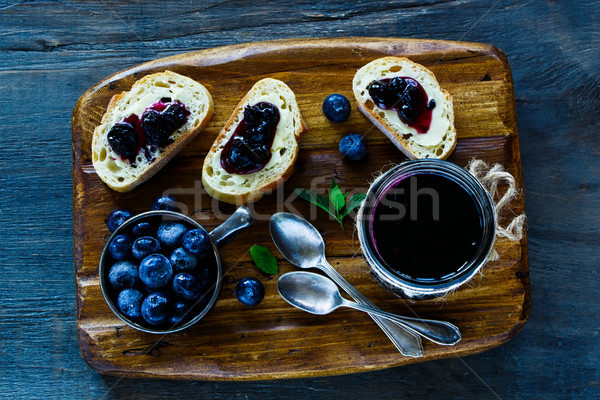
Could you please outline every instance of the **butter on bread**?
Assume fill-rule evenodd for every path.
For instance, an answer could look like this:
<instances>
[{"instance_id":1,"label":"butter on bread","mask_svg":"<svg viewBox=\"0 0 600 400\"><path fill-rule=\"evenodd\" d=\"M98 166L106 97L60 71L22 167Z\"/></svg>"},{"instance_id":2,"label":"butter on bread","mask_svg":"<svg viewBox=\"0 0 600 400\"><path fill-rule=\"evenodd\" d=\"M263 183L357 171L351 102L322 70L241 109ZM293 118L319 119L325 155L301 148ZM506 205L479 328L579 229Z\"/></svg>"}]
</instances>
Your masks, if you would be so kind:
<instances>
[{"instance_id":1,"label":"butter on bread","mask_svg":"<svg viewBox=\"0 0 600 400\"><path fill-rule=\"evenodd\" d=\"M270 78L265 78L255 83L234 110L230 118L216 139L204 161L202 172L202 180L204 188L213 198L232 204L244 204L259 200L265 193L274 190L292 174L299 149L298 141L303 134L307 132L307 128L302 118L294 93L284 82ZM246 174L228 173L221 165L221 155L225 146L234 134L237 127L244 117L244 110L246 106L251 106L261 102L266 102L276 106L280 115L271 149L271 157L267 164L261 170Z\"/></svg>"},{"instance_id":2,"label":"butter on bread","mask_svg":"<svg viewBox=\"0 0 600 400\"><path fill-rule=\"evenodd\" d=\"M457 136L454 124L454 114L452 98L448 92L441 88L435 76L429 69L406 58L389 56L374 60L358 70L353 80L353 89L359 110L401 150L411 159L424 158L446 159L455 148ZM424 89L429 99L435 100L435 107L432 111L431 125L427 133L419 133L413 128L408 126L401 121L395 109L385 110L375 105L368 91L368 87L373 81L395 77L408 77L417 81Z\"/></svg>"},{"instance_id":3,"label":"butter on bread","mask_svg":"<svg viewBox=\"0 0 600 400\"><path fill-rule=\"evenodd\" d=\"M119 192L126 192L131 190L154 175L206 126L212 117L214 108L212 96L203 85L190 78L167 70L163 72L148 75L135 82L130 90L113 96L101 121L100 125L95 128L92 141L92 162L99 177L110 187ZM136 114L140 119L145 109L162 98L168 98L182 102L190 113L185 124L170 135L169 139L173 142L162 148L148 146L147 150L140 148L134 163L116 154L109 144L107 136L113 126L132 114Z\"/></svg>"}]
</instances>

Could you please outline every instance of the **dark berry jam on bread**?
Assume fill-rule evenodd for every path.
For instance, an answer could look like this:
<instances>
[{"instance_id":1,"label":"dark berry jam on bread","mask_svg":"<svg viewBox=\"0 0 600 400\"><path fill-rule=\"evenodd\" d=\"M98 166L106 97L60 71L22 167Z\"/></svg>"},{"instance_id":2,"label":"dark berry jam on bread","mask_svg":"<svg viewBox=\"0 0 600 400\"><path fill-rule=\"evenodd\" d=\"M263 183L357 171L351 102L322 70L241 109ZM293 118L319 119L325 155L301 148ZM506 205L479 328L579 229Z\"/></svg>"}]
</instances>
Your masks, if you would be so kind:
<instances>
[{"instance_id":1,"label":"dark berry jam on bread","mask_svg":"<svg viewBox=\"0 0 600 400\"><path fill-rule=\"evenodd\" d=\"M372 81L367 88L370 96L377 107L387 110L396 110L401 121L408 126L416 129L418 133L427 133L431 123L432 110L435 106L435 100L428 101L428 97L423 87L415 79L407 77L396 77Z\"/></svg>"},{"instance_id":2,"label":"dark berry jam on bread","mask_svg":"<svg viewBox=\"0 0 600 400\"><path fill-rule=\"evenodd\" d=\"M161 98L159 101L146 108L142 114L141 118L135 114L130 115L114 125L108 133L108 141L113 151L123 159L127 159L134 165L137 156L141 149L146 149L147 144L162 149L174 141L169 137L185 124L190 114L185 105L177 100L173 101L169 98ZM150 163L154 159L149 157L150 151L143 152Z\"/></svg>"},{"instance_id":3,"label":"dark berry jam on bread","mask_svg":"<svg viewBox=\"0 0 600 400\"><path fill-rule=\"evenodd\" d=\"M224 170L232 174L248 174L262 170L271 158L271 149L280 118L280 114L278 108L273 104L266 102L260 102L252 106L246 106L244 110L244 116L236 128L234 133L230 139L225 145L221 154L220 163Z\"/></svg>"}]
</instances>

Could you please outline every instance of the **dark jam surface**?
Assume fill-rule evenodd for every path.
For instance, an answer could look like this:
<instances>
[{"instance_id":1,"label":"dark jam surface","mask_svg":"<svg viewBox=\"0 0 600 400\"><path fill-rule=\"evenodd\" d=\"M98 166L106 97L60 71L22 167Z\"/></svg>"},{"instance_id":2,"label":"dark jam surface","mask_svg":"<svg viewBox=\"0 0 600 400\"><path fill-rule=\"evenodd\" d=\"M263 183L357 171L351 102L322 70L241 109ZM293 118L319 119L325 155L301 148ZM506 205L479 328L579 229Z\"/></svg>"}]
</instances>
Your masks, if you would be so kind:
<instances>
[{"instance_id":1,"label":"dark jam surface","mask_svg":"<svg viewBox=\"0 0 600 400\"><path fill-rule=\"evenodd\" d=\"M146 108L142 114L141 120L136 114L132 114L115 124L109 132L107 137L110 146L123 160L127 159L134 165L138 152L143 149L148 162L152 162L151 153L147 146L155 146L162 149L172 142L171 135L178 129L186 123L190 114L185 105L177 100L173 101L169 98L161 98L159 101Z\"/></svg>"},{"instance_id":2,"label":"dark jam surface","mask_svg":"<svg viewBox=\"0 0 600 400\"><path fill-rule=\"evenodd\" d=\"M394 77L373 81L367 88L372 99L377 107L387 110L396 110L401 121L408 126L414 128L419 133L423 134L428 132L431 122L432 110L435 106L435 100L431 105L428 101L428 97L423 87L414 79L407 77Z\"/></svg>"},{"instance_id":3,"label":"dark jam surface","mask_svg":"<svg viewBox=\"0 0 600 400\"><path fill-rule=\"evenodd\" d=\"M433 173L420 173L402 179L391 186L378 203L373 213L372 230L376 250L390 271L422 283L432 283L453 277L469 262L474 258L482 241L483 233L479 211L472 197L455 182L448 178Z\"/></svg>"},{"instance_id":4,"label":"dark jam surface","mask_svg":"<svg viewBox=\"0 0 600 400\"><path fill-rule=\"evenodd\" d=\"M228 173L235 174L248 174L262 170L271 158L271 149L276 131L280 118L279 110L273 104L266 102L260 102L252 106L246 106L244 110L244 117L240 122L231 138L225 145L222 151L220 161L221 165Z\"/></svg>"}]
</instances>

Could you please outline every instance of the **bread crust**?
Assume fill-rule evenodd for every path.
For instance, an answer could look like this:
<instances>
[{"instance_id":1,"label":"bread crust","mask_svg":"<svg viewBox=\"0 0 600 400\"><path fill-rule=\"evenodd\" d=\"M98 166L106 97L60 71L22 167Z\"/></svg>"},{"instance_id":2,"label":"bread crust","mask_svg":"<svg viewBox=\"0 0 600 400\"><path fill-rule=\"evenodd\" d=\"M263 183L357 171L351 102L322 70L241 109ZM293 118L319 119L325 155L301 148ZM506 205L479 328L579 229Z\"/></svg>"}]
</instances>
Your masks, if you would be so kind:
<instances>
[{"instance_id":1,"label":"bread crust","mask_svg":"<svg viewBox=\"0 0 600 400\"><path fill-rule=\"evenodd\" d=\"M357 93L362 89L353 84L358 110L395 144L409 159L415 159L420 158L416 152L434 152L433 158L446 159L456 147L456 130L454 124L454 112L452 104L453 100L449 92L441 88L433 72L421 65L416 63L405 57L397 57L391 56L378 59L364 66L361 70L367 67L374 62L386 62L391 64L406 65L416 68L421 72L428 75L435 85L434 89L439 90L442 94L445 101L449 103L448 114L448 118L450 122L450 128L445 135L446 139L442 141L444 145L441 154L434 154L437 150L437 146L430 147L422 146L417 143L410 144L409 141L405 140L402 132L398 132L395 128L386 122L386 120L368 108L366 103L361 100Z\"/></svg>"},{"instance_id":2,"label":"bread crust","mask_svg":"<svg viewBox=\"0 0 600 400\"><path fill-rule=\"evenodd\" d=\"M100 178L112 189L118 192L126 192L130 191L152 177L176 155L180 151L202 131L210 121L214 112L214 104L211 96L207 89L198 83L199 85L203 87L207 95L208 105L208 109L205 115L197 126L183 133L172 143L168 145L152 163L148 165L144 171L137 176L135 180L127 184L120 185L116 185L110 182L102 172L96 170ZM102 136L106 129L106 125L124 98L129 92L125 91L113 96L109 102L107 109L100 123L94 130L92 144L92 151L94 152L101 147ZM164 72L148 75L135 82L131 89L136 85L144 85L159 76L172 79L190 78L165 70Z\"/></svg>"},{"instance_id":3,"label":"bread crust","mask_svg":"<svg viewBox=\"0 0 600 400\"><path fill-rule=\"evenodd\" d=\"M270 78L265 78L254 85L242 99L233 111L229 119L215 140L205 159L203 167L202 176L203 187L211 197L230 204L243 205L260 200L265 193L272 192L290 177L293 172L299 150L298 145L293 153L291 161L287 168L276 177L255 190L244 193L236 194L224 192L215 187L213 187L206 177L206 169L210 164L217 152L220 144L227 136L230 130L236 122L236 117L243 112L245 107L253 95L253 88L262 82L269 80L285 85L283 82ZM294 135L297 144L300 138L309 130L298 111L300 124L295 130Z\"/></svg>"}]
</instances>

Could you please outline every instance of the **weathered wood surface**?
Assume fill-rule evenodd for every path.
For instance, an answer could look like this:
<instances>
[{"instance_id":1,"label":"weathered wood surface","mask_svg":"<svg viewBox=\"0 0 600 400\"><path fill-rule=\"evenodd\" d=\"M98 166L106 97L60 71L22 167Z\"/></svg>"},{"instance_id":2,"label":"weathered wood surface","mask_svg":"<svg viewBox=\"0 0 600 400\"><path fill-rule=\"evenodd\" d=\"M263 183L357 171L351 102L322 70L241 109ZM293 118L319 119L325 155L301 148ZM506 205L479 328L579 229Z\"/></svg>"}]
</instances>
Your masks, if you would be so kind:
<instances>
[{"instance_id":1,"label":"weathered wood surface","mask_svg":"<svg viewBox=\"0 0 600 400\"><path fill-rule=\"evenodd\" d=\"M212 1L169 4L157 1L133 2L103 1L22 2L4 1L0 7L0 102L2 109L0 168L1 243L0 308L0 389L7 398L117 398L121 399L190 397L227 398L378 398L579 399L597 398L600 392L598 286L599 160L600 137L598 133L600 56L598 42L599 3L592 0L573 2L537 1L458 1L345 2L331 3L280 1L272 4ZM503 50L511 63L515 86L527 214L532 303L530 320L516 338L501 346L477 355L446 359L354 375L259 382L191 382L113 378L97 374L82 361L78 346L73 252L71 114L76 101L90 85L119 70L160 57L224 45L278 38L355 35L448 39L490 43Z\"/></svg>"},{"instance_id":2,"label":"weathered wood surface","mask_svg":"<svg viewBox=\"0 0 600 400\"><path fill-rule=\"evenodd\" d=\"M301 199L294 201L293 188L316 188L323 191L333 176L346 191L365 192L374 174L393 163L404 162L405 156L355 109L347 122L333 125L322 115L321 104L326 95L336 91L352 98L352 80L357 69L373 59L388 55L402 55L431 68L442 85L454 98L458 144L450 160L464 167L471 157L501 164L517 178L517 186L522 188L512 77L504 55L491 46L469 43L367 38L339 38L274 41L217 48L166 58L127 70L104 80L82 96L73 113L75 249L79 339L84 359L98 371L114 374L189 379L259 379L304 377L356 372L482 351L509 340L523 327L529 315L529 288L526 241L497 240L496 247L501 259L485 266L483 275L447 298L408 303L384 291L370 275L349 222L345 231L321 213L316 213ZM108 232L103 223L108 213L117 206L143 212L158 193L173 193L209 231L222 221L221 211L230 208L211 200L199 187L202 161L229 115L254 82L267 76L283 80L294 92L309 131L302 139L295 173L281 188L252 206L259 220L221 252L224 271L224 288L214 309L200 323L183 332L161 337L134 331L111 314L101 294L98 279L98 263ZM263 281L267 279L253 265L247 250L256 243L274 248L268 234L267 217L278 211L296 211L314 223L326 239L327 255L338 271L372 301L387 311L449 321L460 327L463 338L459 345L448 347L426 343L423 358L403 357L368 316L349 311L318 318L290 307L276 292L277 274L265 282L266 297L259 307L248 308L239 303L234 296L235 283L246 276L256 276ZM112 96L127 89L143 75L167 69L203 82L215 100L215 115L206 129L178 157L151 180L125 195L112 191L96 175L91 164L91 136ZM361 163L343 162L337 148L340 138L349 132L365 133L370 156ZM513 201L512 210L501 217L523 213L523 198ZM280 256L281 274L295 269Z\"/></svg>"}]
</instances>

